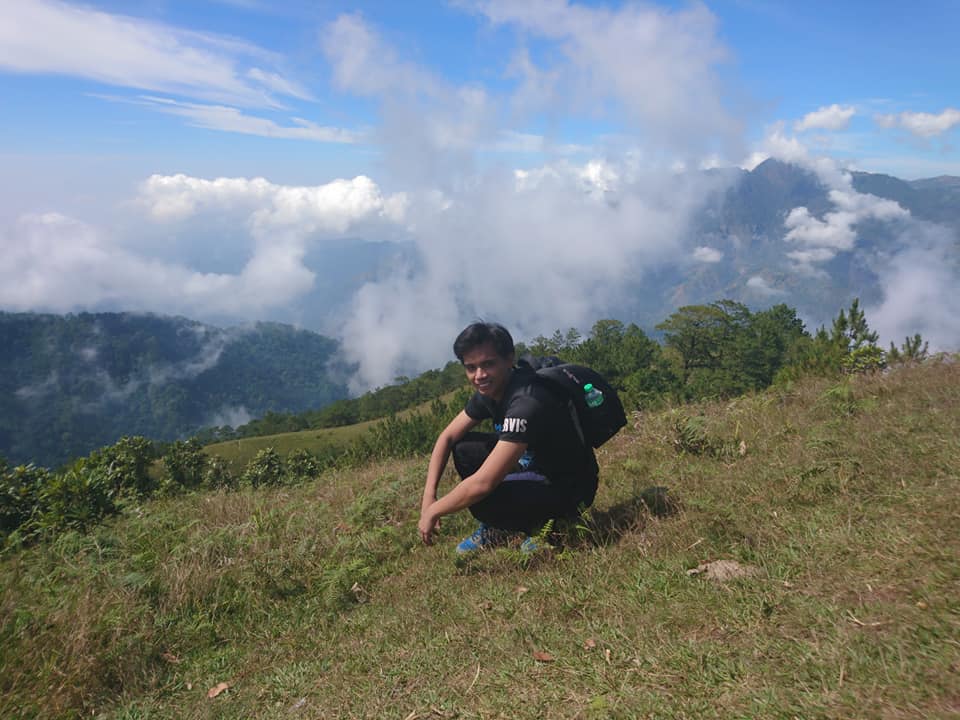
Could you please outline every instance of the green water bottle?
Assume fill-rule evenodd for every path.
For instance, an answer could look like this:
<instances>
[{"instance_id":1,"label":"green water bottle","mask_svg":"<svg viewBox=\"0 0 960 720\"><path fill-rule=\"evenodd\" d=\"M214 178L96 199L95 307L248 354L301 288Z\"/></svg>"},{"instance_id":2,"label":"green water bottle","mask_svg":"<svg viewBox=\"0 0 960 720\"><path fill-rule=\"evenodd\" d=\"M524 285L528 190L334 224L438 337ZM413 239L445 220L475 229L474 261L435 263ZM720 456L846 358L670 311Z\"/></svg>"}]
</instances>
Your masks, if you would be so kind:
<instances>
[{"instance_id":1,"label":"green water bottle","mask_svg":"<svg viewBox=\"0 0 960 720\"><path fill-rule=\"evenodd\" d=\"M583 387L585 394L585 401L588 407L595 408L600 406L604 400L603 393L597 388L590 383L586 383Z\"/></svg>"}]
</instances>

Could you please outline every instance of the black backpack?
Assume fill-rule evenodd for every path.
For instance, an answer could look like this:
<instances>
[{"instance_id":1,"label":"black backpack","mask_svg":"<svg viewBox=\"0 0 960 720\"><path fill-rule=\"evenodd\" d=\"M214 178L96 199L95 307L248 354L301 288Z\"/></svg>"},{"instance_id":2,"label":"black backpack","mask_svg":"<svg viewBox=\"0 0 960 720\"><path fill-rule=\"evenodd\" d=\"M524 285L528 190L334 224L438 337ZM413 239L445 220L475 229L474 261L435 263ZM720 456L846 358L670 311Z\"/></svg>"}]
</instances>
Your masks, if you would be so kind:
<instances>
[{"instance_id":1,"label":"black backpack","mask_svg":"<svg viewBox=\"0 0 960 720\"><path fill-rule=\"evenodd\" d=\"M585 444L597 449L626 425L625 412L616 391L599 373L588 367L565 362L555 357L535 357L525 354L518 362L519 366L533 369L538 379L558 397L566 401L572 410L571 415L578 432ZM603 402L595 407L588 406L584 387L589 383L603 394Z\"/></svg>"}]
</instances>

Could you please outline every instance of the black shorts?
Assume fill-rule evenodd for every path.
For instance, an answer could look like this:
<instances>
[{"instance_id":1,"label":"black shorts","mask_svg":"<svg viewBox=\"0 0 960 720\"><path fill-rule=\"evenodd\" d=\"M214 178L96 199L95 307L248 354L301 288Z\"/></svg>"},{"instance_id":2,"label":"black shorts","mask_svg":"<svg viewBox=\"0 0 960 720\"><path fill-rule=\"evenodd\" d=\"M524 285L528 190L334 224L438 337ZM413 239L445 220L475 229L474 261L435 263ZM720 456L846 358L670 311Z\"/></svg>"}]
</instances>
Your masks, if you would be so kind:
<instances>
[{"instance_id":1,"label":"black shorts","mask_svg":"<svg viewBox=\"0 0 960 720\"><path fill-rule=\"evenodd\" d=\"M536 532L547 520L576 517L581 505L588 506L592 504L597 486L597 478L586 479L575 489L557 486L541 473L526 471L518 467L516 471L507 474L499 485L488 495L468 508L474 517L490 526L510 531ZM498 441L496 433L477 433L471 432L453 447L454 466L462 479L473 475L482 465Z\"/></svg>"}]
</instances>

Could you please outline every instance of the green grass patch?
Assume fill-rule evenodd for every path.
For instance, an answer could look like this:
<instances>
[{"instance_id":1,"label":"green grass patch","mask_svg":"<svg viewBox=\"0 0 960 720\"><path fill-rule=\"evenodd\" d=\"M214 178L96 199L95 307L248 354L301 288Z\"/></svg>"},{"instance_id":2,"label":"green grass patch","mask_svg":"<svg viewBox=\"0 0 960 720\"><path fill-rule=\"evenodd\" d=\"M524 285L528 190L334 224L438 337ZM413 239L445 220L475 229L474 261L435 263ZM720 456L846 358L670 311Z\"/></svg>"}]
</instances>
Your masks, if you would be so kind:
<instances>
[{"instance_id":1,"label":"green grass patch","mask_svg":"<svg viewBox=\"0 0 960 720\"><path fill-rule=\"evenodd\" d=\"M352 443L365 435L377 424L384 421L380 418L342 427L314 429L270 435L242 438L208 445L203 449L208 455L221 457L232 469L243 469L259 451L272 447L284 459L296 450L305 450L317 455L323 455L331 451L335 452L345 449ZM431 400L394 414L396 418L408 418L417 413L429 413L434 401ZM445 403L451 401L457 394L456 390L441 395L440 400Z\"/></svg>"},{"instance_id":2,"label":"green grass patch","mask_svg":"<svg viewBox=\"0 0 960 720\"><path fill-rule=\"evenodd\" d=\"M523 560L513 547L456 562L452 546L474 526L466 513L446 519L434 547L417 545L415 527L426 457L327 472L314 481L291 486L189 494L136 505L87 533L65 532L51 542L7 553L0 562L0 716L133 718L370 717L426 718L793 717L952 717L960 708L960 365L933 362L844 382L811 380L722 403L702 403L633 417L629 427L597 454L603 473L597 503L578 527L557 528L549 537L556 547ZM740 577L712 581L701 568L720 559L750 571ZM222 682L229 688L207 697Z\"/></svg>"},{"instance_id":3,"label":"green grass patch","mask_svg":"<svg viewBox=\"0 0 960 720\"><path fill-rule=\"evenodd\" d=\"M275 449L282 457L286 457L295 450L304 449L316 454L320 454L345 447L368 431L377 421L369 421L354 425L335 428L306 430L297 432L237 439L208 445L203 449L208 455L221 457L233 467L244 468L259 451L269 448Z\"/></svg>"}]
</instances>

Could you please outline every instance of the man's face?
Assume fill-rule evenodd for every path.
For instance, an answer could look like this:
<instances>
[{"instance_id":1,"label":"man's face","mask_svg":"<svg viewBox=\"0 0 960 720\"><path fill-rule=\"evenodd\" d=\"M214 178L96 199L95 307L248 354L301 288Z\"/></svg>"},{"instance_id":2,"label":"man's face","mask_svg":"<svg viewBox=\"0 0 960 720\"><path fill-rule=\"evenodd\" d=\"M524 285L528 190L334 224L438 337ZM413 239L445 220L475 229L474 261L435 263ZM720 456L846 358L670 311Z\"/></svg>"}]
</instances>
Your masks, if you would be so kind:
<instances>
[{"instance_id":1,"label":"man's face","mask_svg":"<svg viewBox=\"0 0 960 720\"><path fill-rule=\"evenodd\" d=\"M468 380L480 394L495 400L501 400L511 373L514 359L512 355L507 358L501 357L496 351L492 342L488 342L466 353L463 359L463 364Z\"/></svg>"}]
</instances>

